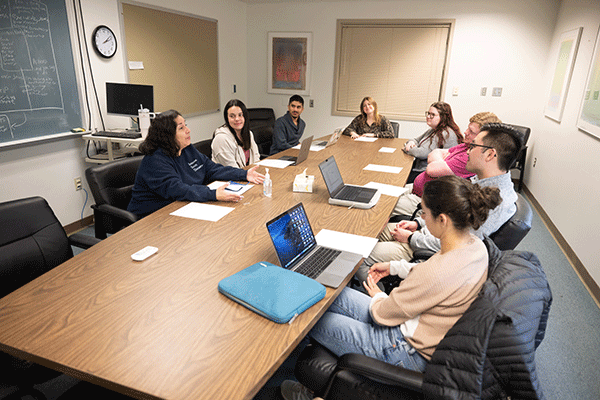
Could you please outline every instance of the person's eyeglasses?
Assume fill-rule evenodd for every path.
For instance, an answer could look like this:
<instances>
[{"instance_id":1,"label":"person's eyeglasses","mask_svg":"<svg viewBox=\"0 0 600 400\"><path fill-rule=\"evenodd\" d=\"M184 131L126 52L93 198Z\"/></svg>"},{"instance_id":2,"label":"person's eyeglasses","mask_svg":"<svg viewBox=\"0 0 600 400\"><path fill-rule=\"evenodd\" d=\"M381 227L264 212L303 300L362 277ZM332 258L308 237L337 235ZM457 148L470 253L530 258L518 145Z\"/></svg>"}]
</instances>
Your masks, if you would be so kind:
<instances>
[{"instance_id":1,"label":"person's eyeglasses","mask_svg":"<svg viewBox=\"0 0 600 400\"><path fill-rule=\"evenodd\" d=\"M468 150L472 150L476 147L481 147L487 149L494 149L493 147L489 146L482 145L476 144L472 142L473 143L468 144Z\"/></svg>"},{"instance_id":2,"label":"person's eyeglasses","mask_svg":"<svg viewBox=\"0 0 600 400\"><path fill-rule=\"evenodd\" d=\"M429 112L425 112L426 119L427 118L433 118L437 116L438 115Z\"/></svg>"}]
</instances>

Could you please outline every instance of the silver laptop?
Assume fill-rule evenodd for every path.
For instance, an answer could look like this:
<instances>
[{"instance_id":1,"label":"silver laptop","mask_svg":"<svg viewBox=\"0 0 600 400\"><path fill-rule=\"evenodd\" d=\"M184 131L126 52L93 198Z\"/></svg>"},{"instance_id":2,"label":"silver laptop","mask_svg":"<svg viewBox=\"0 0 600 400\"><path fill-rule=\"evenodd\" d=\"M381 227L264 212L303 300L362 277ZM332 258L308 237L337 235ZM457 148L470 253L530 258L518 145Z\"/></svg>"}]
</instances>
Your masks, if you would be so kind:
<instances>
[{"instance_id":1,"label":"silver laptop","mask_svg":"<svg viewBox=\"0 0 600 400\"><path fill-rule=\"evenodd\" d=\"M357 208L367 209L373 207L378 201L381 195L380 191L377 189L353 185L345 185L336 162L333 155L318 165L330 195L329 203L331 204Z\"/></svg>"},{"instance_id":2,"label":"silver laptop","mask_svg":"<svg viewBox=\"0 0 600 400\"><path fill-rule=\"evenodd\" d=\"M327 286L337 288L354 268L363 257L359 254L318 246L302 203L298 204L266 223L267 228L282 267L310 277Z\"/></svg>"},{"instance_id":3,"label":"silver laptop","mask_svg":"<svg viewBox=\"0 0 600 400\"><path fill-rule=\"evenodd\" d=\"M316 141L312 144L315 146L326 148L331 146L335 144L339 139L342 136L343 128L337 128L330 137L329 140L325 141L320 141L318 142Z\"/></svg>"},{"instance_id":4,"label":"silver laptop","mask_svg":"<svg viewBox=\"0 0 600 400\"><path fill-rule=\"evenodd\" d=\"M294 161L293 165L298 165L307 159L310 149L312 142L313 136L310 136L302 141L299 154L297 157L293 156L283 156L278 159L289 161Z\"/></svg>"}]
</instances>

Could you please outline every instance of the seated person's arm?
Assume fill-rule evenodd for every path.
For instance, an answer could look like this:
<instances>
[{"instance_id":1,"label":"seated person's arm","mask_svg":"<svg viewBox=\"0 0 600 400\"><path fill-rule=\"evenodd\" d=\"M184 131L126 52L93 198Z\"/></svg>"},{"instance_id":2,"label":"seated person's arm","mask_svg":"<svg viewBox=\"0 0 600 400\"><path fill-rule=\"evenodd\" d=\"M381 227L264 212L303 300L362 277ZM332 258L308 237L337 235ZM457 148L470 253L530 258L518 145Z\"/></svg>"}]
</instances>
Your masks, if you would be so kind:
<instances>
[{"instance_id":1,"label":"seated person's arm","mask_svg":"<svg viewBox=\"0 0 600 400\"><path fill-rule=\"evenodd\" d=\"M421 230L415 231L412 235L410 239L410 246L413 251L422 250L430 250L434 252L437 252L441 250L440 240L431 234L426 227L425 222L421 217L416 218L421 227Z\"/></svg>"},{"instance_id":2,"label":"seated person's arm","mask_svg":"<svg viewBox=\"0 0 600 400\"><path fill-rule=\"evenodd\" d=\"M232 148L231 143L226 140L224 135L220 134L215 136L211 144L212 152L212 158L215 162L225 166L238 167L235 157L236 152L238 148Z\"/></svg>"},{"instance_id":3,"label":"seated person's arm","mask_svg":"<svg viewBox=\"0 0 600 400\"><path fill-rule=\"evenodd\" d=\"M167 158L152 157L150 162L143 175L143 180L150 191L165 199L172 200L205 202L206 201L213 201L217 199L215 190L210 189L204 185L192 185L184 183L181 177L177 171L169 162Z\"/></svg>"},{"instance_id":4,"label":"seated person's arm","mask_svg":"<svg viewBox=\"0 0 600 400\"><path fill-rule=\"evenodd\" d=\"M275 154L281 151L283 151L290 147L291 147L287 142L285 127L281 119L277 119L274 126L271 150L271 154Z\"/></svg>"},{"instance_id":5,"label":"seated person's arm","mask_svg":"<svg viewBox=\"0 0 600 400\"><path fill-rule=\"evenodd\" d=\"M429 163L437 161L444 161L448 155L450 150L446 149L435 149L429 153L428 158L427 157L428 163Z\"/></svg>"},{"instance_id":6,"label":"seated person's arm","mask_svg":"<svg viewBox=\"0 0 600 400\"><path fill-rule=\"evenodd\" d=\"M357 115L348 126L343 132L342 131L343 135L352 136L357 136L361 135L357 132L358 126L358 117Z\"/></svg>"},{"instance_id":7,"label":"seated person's arm","mask_svg":"<svg viewBox=\"0 0 600 400\"><path fill-rule=\"evenodd\" d=\"M376 137L383 138L394 138L394 131L392 126L390 122L386 117L382 116L381 117L381 123L382 125L380 134Z\"/></svg>"},{"instance_id":8,"label":"seated person's arm","mask_svg":"<svg viewBox=\"0 0 600 400\"><path fill-rule=\"evenodd\" d=\"M429 162L426 168L426 172L430 177L437 178L442 176L451 175L455 174L445 161L441 161Z\"/></svg>"}]
</instances>

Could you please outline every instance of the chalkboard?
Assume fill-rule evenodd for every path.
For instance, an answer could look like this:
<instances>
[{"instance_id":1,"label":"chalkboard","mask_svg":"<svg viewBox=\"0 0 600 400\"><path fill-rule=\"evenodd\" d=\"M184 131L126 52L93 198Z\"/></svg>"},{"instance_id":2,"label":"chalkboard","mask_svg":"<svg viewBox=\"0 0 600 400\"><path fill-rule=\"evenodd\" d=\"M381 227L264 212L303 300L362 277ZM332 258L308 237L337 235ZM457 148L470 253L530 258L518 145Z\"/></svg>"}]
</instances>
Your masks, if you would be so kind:
<instances>
[{"instance_id":1,"label":"chalkboard","mask_svg":"<svg viewBox=\"0 0 600 400\"><path fill-rule=\"evenodd\" d=\"M4 146L10 142L34 140L64 132L68 132L75 127L80 127L82 123L79 98L71 45L65 0L0 0L0 145Z\"/></svg>"}]
</instances>

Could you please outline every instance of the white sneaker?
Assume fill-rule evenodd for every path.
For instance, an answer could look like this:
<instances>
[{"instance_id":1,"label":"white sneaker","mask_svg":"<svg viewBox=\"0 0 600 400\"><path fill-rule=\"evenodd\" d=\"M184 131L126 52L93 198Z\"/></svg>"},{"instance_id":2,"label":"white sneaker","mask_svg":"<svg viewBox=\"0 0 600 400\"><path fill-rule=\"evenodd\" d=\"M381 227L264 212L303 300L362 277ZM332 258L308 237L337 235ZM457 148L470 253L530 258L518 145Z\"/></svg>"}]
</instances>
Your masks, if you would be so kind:
<instances>
[{"instance_id":1,"label":"white sneaker","mask_svg":"<svg viewBox=\"0 0 600 400\"><path fill-rule=\"evenodd\" d=\"M298 382L290 380L286 380L281 384L280 389L282 397L286 400L312 400L314 397L313 393L307 388Z\"/></svg>"}]
</instances>

